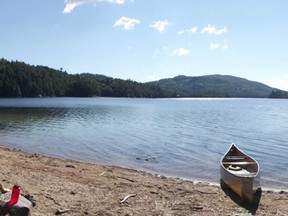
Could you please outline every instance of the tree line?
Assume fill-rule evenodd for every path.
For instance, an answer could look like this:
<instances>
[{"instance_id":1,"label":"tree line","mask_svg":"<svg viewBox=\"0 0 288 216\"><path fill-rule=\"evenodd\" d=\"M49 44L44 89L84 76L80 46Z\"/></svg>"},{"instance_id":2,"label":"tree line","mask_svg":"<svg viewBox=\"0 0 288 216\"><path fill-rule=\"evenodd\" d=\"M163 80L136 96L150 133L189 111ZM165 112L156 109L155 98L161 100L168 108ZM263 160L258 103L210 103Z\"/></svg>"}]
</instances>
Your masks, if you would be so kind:
<instances>
[{"instance_id":1,"label":"tree line","mask_svg":"<svg viewBox=\"0 0 288 216\"><path fill-rule=\"evenodd\" d=\"M0 61L0 97L93 97L123 97L154 98L177 97L251 97L288 98L288 92L272 88L263 84L246 80L238 77L214 75L198 77L194 77L178 76L173 78L159 80L161 81L146 83L140 83L130 80L117 79L101 75L85 73L73 75L68 73L61 68L59 70L50 68L45 66L35 66L29 65L23 62L15 61L9 61L2 58Z\"/></svg>"},{"instance_id":2,"label":"tree line","mask_svg":"<svg viewBox=\"0 0 288 216\"><path fill-rule=\"evenodd\" d=\"M287 91L277 90L273 90L269 97L270 98L277 98L288 99L288 93Z\"/></svg>"},{"instance_id":3,"label":"tree line","mask_svg":"<svg viewBox=\"0 0 288 216\"><path fill-rule=\"evenodd\" d=\"M140 83L130 80L115 79L101 75L95 75L86 73L73 75L66 73L62 68L58 70L43 66L35 66L29 65L23 62L15 61L9 61L2 58L0 61L0 97L143 97L147 98L166 97L172 96L166 93L158 86L154 86L144 83Z\"/></svg>"}]
</instances>

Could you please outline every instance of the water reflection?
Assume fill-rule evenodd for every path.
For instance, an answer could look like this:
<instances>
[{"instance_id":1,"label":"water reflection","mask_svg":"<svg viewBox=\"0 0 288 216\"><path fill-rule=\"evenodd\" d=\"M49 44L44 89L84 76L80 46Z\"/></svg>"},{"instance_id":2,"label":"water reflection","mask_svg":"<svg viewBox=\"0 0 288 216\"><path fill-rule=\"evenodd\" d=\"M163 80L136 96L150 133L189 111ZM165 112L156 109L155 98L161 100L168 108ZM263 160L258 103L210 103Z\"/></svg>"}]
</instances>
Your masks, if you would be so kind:
<instances>
[{"instance_id":1,"label":"water reflection","mask_svg":"<svg viewBox=\"0 0 288 216\"><path fill-rule=\"evenodd\" d=\"M48 123L55 122L61 122L63 118L65 118L68 109L62 109L64 108L59 109L55 108L1 108L0 111L0 125L6 126L1 129L10 130L28 130L33 127L41 126L47 122L46 126L50 126L50 124Z\"/></svg>"},{"instance_id":2,"label":"water reflection","mask_svg":"<svg viewBox=\"0 0 288 216\"><path fill-rule=\"evenodd\" d=\"M168 100L99 98L81 99L71 98L51 99L12 99L8 100L0 99L0 129L1 145L44 154L91 162L110 164L157 172L163 174L216 182L219 178L219 160L231 143L235 143L252 156L257 159L261 166L262 186L288 188L288 181L286 173L288 173L288 160L286 156L288 152L287 135L288 128L287 123L288 118L287 101L276 100Z\"/></svg>"}]
</instances>

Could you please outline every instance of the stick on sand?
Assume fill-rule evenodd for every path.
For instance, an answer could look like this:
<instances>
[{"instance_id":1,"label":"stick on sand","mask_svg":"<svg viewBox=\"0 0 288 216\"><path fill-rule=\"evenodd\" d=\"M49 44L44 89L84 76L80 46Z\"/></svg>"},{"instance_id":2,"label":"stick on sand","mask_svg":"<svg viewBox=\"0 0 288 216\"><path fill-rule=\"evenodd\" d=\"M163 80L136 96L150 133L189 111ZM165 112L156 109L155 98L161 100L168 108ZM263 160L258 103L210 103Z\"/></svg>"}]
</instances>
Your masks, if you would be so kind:
<instances>
[{"instance_id":1,"label":"stick on sand","mask_svg":"<svg viewBox=\"0 0 288 216\"><path fill-rule=\"evenodd\" d=\"M135 194L129 194L121 200L120 203L124 203L127 199L131 197L135 197L137 195Z\"/></svg>"}]
</instances>

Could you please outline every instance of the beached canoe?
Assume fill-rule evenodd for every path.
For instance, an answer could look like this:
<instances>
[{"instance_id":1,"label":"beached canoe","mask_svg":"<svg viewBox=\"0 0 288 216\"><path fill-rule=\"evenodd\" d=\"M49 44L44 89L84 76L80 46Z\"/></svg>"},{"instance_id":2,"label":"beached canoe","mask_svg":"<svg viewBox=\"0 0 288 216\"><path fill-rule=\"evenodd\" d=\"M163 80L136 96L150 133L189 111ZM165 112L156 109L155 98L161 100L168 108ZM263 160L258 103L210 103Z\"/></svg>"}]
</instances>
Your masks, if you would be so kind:
<instances>
[{"instance_id":1,"label":"beached canoe","mask_svg":"<svg viewBox=\"0 0 288 216\"><path fill-rule=\"evenodd\" d=\"M235 144L232 144L228 151L222 158L220 162L221 164L220 172L222 181L243 199L251 203L253 202L254 195L258 188L260 188L260 182L259 165L257 161L250 156L241 151Z\"/></svg>"}]
</instances>

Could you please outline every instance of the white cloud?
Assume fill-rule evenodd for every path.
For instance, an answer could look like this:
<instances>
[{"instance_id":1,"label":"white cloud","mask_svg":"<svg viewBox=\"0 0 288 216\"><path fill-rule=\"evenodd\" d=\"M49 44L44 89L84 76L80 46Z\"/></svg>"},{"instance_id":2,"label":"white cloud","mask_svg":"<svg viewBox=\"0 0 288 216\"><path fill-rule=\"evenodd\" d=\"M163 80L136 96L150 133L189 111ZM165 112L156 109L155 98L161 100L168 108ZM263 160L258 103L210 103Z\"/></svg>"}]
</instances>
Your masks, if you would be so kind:
<instances>
[{"instance_id":1,"label":"white cloud","mask_svg":"<svg viewBox=\"0 0 288 216\"><path fill-rule=\"evenodd\" d=\"M68 13L72 12L75 8L83 4L93 4L93 5L97 3L104 2L112 3L117 4L124 4L126 0L65 0L65 3L66 5L63 11L63 13ZM130 1L133 2L133 0Z\"/></svg>"},{"instance_id":2,"label":"white cloud","mask_svg":"<svg viewBox=\"0 0 288 216\"><path fill-rule=\"evenodd\" d=\"M125 0L99 0L104 2L105 2L105 1L110 3L123 4L125 3Z\"/></svg>"},{"instance_id":3,"label":"white cloud","mask_svg":"<svg viewBox=\"0 0 288 216\"><path fill-rule=\"evenodd\" d=\"M75 7L76 8L78 6L82 5L83 4L88 2L84 0L65 0L66 5L63 11L63 13L69 13L73 11Z\"/></svg>"},{"instance_id":4,"label":"white cloud","mask_svg":"<svg viewBox=\"0 0 288 216\"><path fill-rule=\"evenodd\" d=\"M163 79L154 75L149 75L148 77L148 81L157 81L161 79Z\"/></svg>"},{"instance_id":5,"label":"white cloud","mask_svg":"<svg viewBox=\"0 0 288 216\"><path fill-rule=\"evenodd\" d=\"M170 23L167 21L162 21L158 20L160 21L154 21L152 24L148 25L152 28L155 28L157 30L161 33L163 33L166 29L171 23Z\"/></svg>"},{"instance_id":6,"label":"white cloud","mask_svg":"<svg viewBox=\"0 0 288 216\"><path fill-rule=\"evenodd\" d=\"M209 25L203 28L201 32L201 33L205 33L217 35L220 35L225 33L228 32L227 28L225 27L221 29L217 29L216 27L209 24Z\"/></svg>"},{"instance_id":7,"label":"white cloud","mask_svg":"<svg viewBox=\"0 0 288 216\"><path fill-rule=\"evenodd\" d=\"M197 32L198 28L199 27L192 27L192 28L184 30L178 31L177 34L183 34L187 33L190 34L195 34Z\"/></svg>"},{"instance_id":8,"label":"white cloud","mask_svg":"<svg viewBox=\"0 0 288 216\"><path fill-rule=\"evenodd\" d=\"M229 49L229 45L226 43L225 43L222 48L223 49Z\"/></svg>"},{"instance_id":9,"label":"white cloud","mask_svg":"<svg viewBox=\"0 0 288 216\"><path fill-rule=\"evenodd\" d=\"M229 49L229 47L228 43L224 43L222 47L222 44L218 43L216 43L210 42L210 50L222 49L223 50Z\"/></svg>"},{"instance_id":10,"label":"white cloud","mask_svg":"<svg viewBox=\"0 0 288 216\"><path fill-rule=\"evenodd\" d=\"M179 48L179 49L174 50L172 54L169 56L175 56L176 55L181 56L188 55L190 52L191 51L183 48Z\"/></svg>"},{"instance_id":11,"label":"white cloud","mask_svg":"<svg viewBox=\"0 0 288 216\"><path fill-rule=\"evenodd\" d=\"M124 17L121 17L120 19L116 21L113 27L118 27L122 26L125 30L129 30L133 29L135 25L140 23L140 21L136 19Z\"/></svg>"},{"instance_id":12,"label":"white cloud","mask_svg":"<svg viewBox=\"0 0 288 216\"><path fill-rule=\"evenodd\" d=\"M210 42L210 50L213 50L218 48L219 46L219 44L218 43L214 43Z\"/></svg>"}]
</instances>

